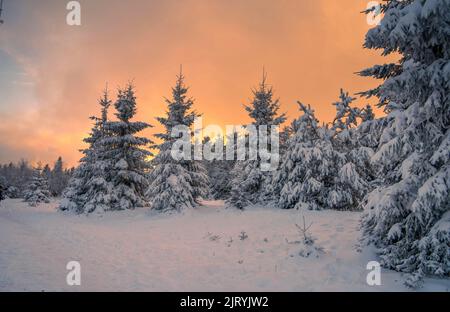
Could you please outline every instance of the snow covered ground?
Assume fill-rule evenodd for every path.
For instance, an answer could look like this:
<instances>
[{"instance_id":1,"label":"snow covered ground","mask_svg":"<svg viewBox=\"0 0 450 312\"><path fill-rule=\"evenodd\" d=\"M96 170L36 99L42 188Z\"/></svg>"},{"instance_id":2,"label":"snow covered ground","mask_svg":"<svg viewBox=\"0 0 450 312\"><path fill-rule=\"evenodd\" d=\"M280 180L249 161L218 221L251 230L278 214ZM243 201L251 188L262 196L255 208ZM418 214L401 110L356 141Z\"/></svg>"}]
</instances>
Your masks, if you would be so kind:
<instances>
[{"instance_id":1,"label":"snow covered ground","mask_svg":"<svg viewBox=\"0 0 450 312\"><path fill-rule=\"evenodd\" d=\"M102 215L82 216L66 215L55 211L56 202L30 207L18 200L7 200L0 203L0 291L406 291L401 274L383 269L381 275L382 286L370 286L366 284L367 262L378 259L368 247L358 253L355 248L359 234L357 229L360 213L328 211L290 211L260 207L256 207L242 212L234 209L226 209L221 201L205 202L205 206L177 215L154 215L145 210L119 212ZM319 259L298 256L299 245L287 243L300 239L295 223L302 223L302 216L312 223L311 232L326 252ZM66 281L66 264L73 259L81 263L81 286L67 286ZM428 279L423 290L448 291L450 287L450 280ZM242 240L239 237L243 230L249 238Z\"/></svg>"}]
</instances>

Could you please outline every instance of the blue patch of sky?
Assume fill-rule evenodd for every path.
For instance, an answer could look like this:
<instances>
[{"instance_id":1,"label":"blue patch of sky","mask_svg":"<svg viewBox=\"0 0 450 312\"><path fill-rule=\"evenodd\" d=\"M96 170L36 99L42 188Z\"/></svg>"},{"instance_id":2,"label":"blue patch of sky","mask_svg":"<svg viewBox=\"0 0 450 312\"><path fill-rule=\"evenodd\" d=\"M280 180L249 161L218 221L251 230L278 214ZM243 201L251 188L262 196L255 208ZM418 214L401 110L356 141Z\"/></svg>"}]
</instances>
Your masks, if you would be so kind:
<instances>
[{"instance_id":1,"label":"blue patch of sky","mask_svg":"<svg viewBox=\"0 0 450 312\"><path fill-rule=\"evenodd\" d=\"M33 83L31 79L19 64L7 53L4 50L0 49L0 94L2 95L0 103L0 112L5 113L9 112L23 105L31 105L33 98Z\"/></svg>"}]
</instances>

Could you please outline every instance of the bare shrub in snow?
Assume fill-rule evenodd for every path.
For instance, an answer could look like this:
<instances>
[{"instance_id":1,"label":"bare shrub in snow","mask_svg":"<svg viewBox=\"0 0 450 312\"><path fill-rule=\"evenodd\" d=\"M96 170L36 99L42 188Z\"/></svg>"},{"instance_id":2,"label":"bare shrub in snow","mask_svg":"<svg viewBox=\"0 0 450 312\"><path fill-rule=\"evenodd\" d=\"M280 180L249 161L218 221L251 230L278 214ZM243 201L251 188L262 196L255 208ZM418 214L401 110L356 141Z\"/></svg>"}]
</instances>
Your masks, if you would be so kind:
<instances>
[{"instance_id":1,"label":"bare shrub in snow","mask_svg":"<svg viewBox=\"0 0 450 312\"><path fill-rule=\"evenodd\" d=\"M241 231L240 235L239 236L240 240L242 241L248 238L248 236L245 231Z\"/></svg>"}]
</instances>

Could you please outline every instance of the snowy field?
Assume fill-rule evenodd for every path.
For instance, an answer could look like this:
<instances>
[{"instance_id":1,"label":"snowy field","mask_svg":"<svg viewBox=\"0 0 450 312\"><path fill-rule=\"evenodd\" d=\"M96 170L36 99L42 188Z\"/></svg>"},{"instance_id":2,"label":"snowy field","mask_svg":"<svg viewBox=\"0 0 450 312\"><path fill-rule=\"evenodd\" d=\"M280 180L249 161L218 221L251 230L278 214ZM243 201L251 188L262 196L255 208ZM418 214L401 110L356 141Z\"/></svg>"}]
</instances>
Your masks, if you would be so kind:
<instances>
[{"instance_id":1,"label":"snowy field","mask_svg":"<svg viewBox=\"0 0 450 312\"><path fill-rule=\"evenodd\" d=\"M242 212L234 209L226 209L221 201L207 202L200 208L178 215L150 215L148 209L87 216L64 215L55 211L56 202L30 207L18 200L7 200L0 203L0 291L405 291L402 274L382 269L382 286L367 286L366 281L366 266L369 261L378 259L369 248L356 252L359 233L357 229L360 213L353 212L280 210L256 207ZM311 232L326 253L319 258L304 258L298 255L299 245L288 243L299 239L296 223L301 223L303 215L308 222L313 222ZM66 281L66 264L73 259L81 263L81 286L67 286ZM428 279L423 290L448 291L450 287L450 280ZM243 230L249 238L243 240L239 238Z\"/></svg>"}]
</instances>

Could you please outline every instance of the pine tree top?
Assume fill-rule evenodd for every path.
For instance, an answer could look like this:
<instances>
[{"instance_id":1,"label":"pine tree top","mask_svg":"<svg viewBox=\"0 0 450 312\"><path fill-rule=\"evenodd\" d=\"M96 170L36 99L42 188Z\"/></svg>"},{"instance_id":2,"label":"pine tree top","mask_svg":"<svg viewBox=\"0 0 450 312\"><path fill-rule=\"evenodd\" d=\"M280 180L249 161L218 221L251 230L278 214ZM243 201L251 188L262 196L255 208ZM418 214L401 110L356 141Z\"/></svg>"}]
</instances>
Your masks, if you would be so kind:
<instances>
[{"instance_id":1,"label":"pine tree top","mask_svg":"<svg viewBox=\"0 0 450 312\"><path fill-rule=\"evenodd\" d=\"M283 123L286 119L285 113L278 115L279 107L280 109L279 99L273 99L273 88L266 83L267 77L265 72L263 72L263 76L258 88L252 90L253 98L250 105L244 105L245 109L253 120L252 124L256 126L263 125L271 126L272 125L279 125Z\"/></svg>"},{"instance_id":2,"label":"pine tree top","mask_svg":"<svg viewBox=\"0 0 450 312\"><path fill-rule=\"evenodd\" d=\"M118 89L118 97L115 103L115 107L117 111L115 115L120 120L124 122L128 122L136 113L136 99L133 85L130 83L123 89Z\"/></svg>"},{"instance_id":3,"label":"pine tree top","mask_svg":"<svg viewBox=\"0 0 450 312\"><path fill-rule=\"evenodd\" d=\"M187 96L189 88L185 86L185 78L181 70L177 77L175 87L172 87L172 97L169 99L165 99L168 109L166 112L166 116L156 118L166 129L165 133L154 134L155 136L166 141L171 140L171 134L173 127L180 125L191 127L195 119L201 115L196 112L191 110L194 102L194 99Z\"/></svg>"},{"instance_id":4,"label":"pine tree top","mask_svg":"<svg viewBox=\"0 0 450 312\"><path fill-rule=\"evenodd\" d=\"M352 107L349 105L356 99L348 95L350 94L342 89L340 89L339 101L332 104L336 107L336 115L333 121L332 126L333 130L340 131L344 131L354 126L357 126L357 120L360 116L360 111L358 108Z\"/></svg>"},{"instance_id":5,"label":"pine tree top","mask_svg":"<svg viewBox=\"0 0 450 312\"><path fill-rule=\"evenodd\" d=\"M113 102L109 99L108 88L108 87L107 84L103 92L103 96L99 99L99 103L101 107L101 120L102 122L106 122L108 119L108 110L112 103Z\"/></svg>"},{"instance_id":6,"label":"pine tree top","mask_svg":"<svg viewBox=\"0 0 450 312\"><path fill-rule=\"evenodd\" d=\"M310 105L306 105L298 101L299 109L301 111L302 115L293 121L292 125L295 135L297 139L304 140L313 139L317 137L318 133L318 120L315 116L315 111Z\"/></svg>"}]
</instances>

